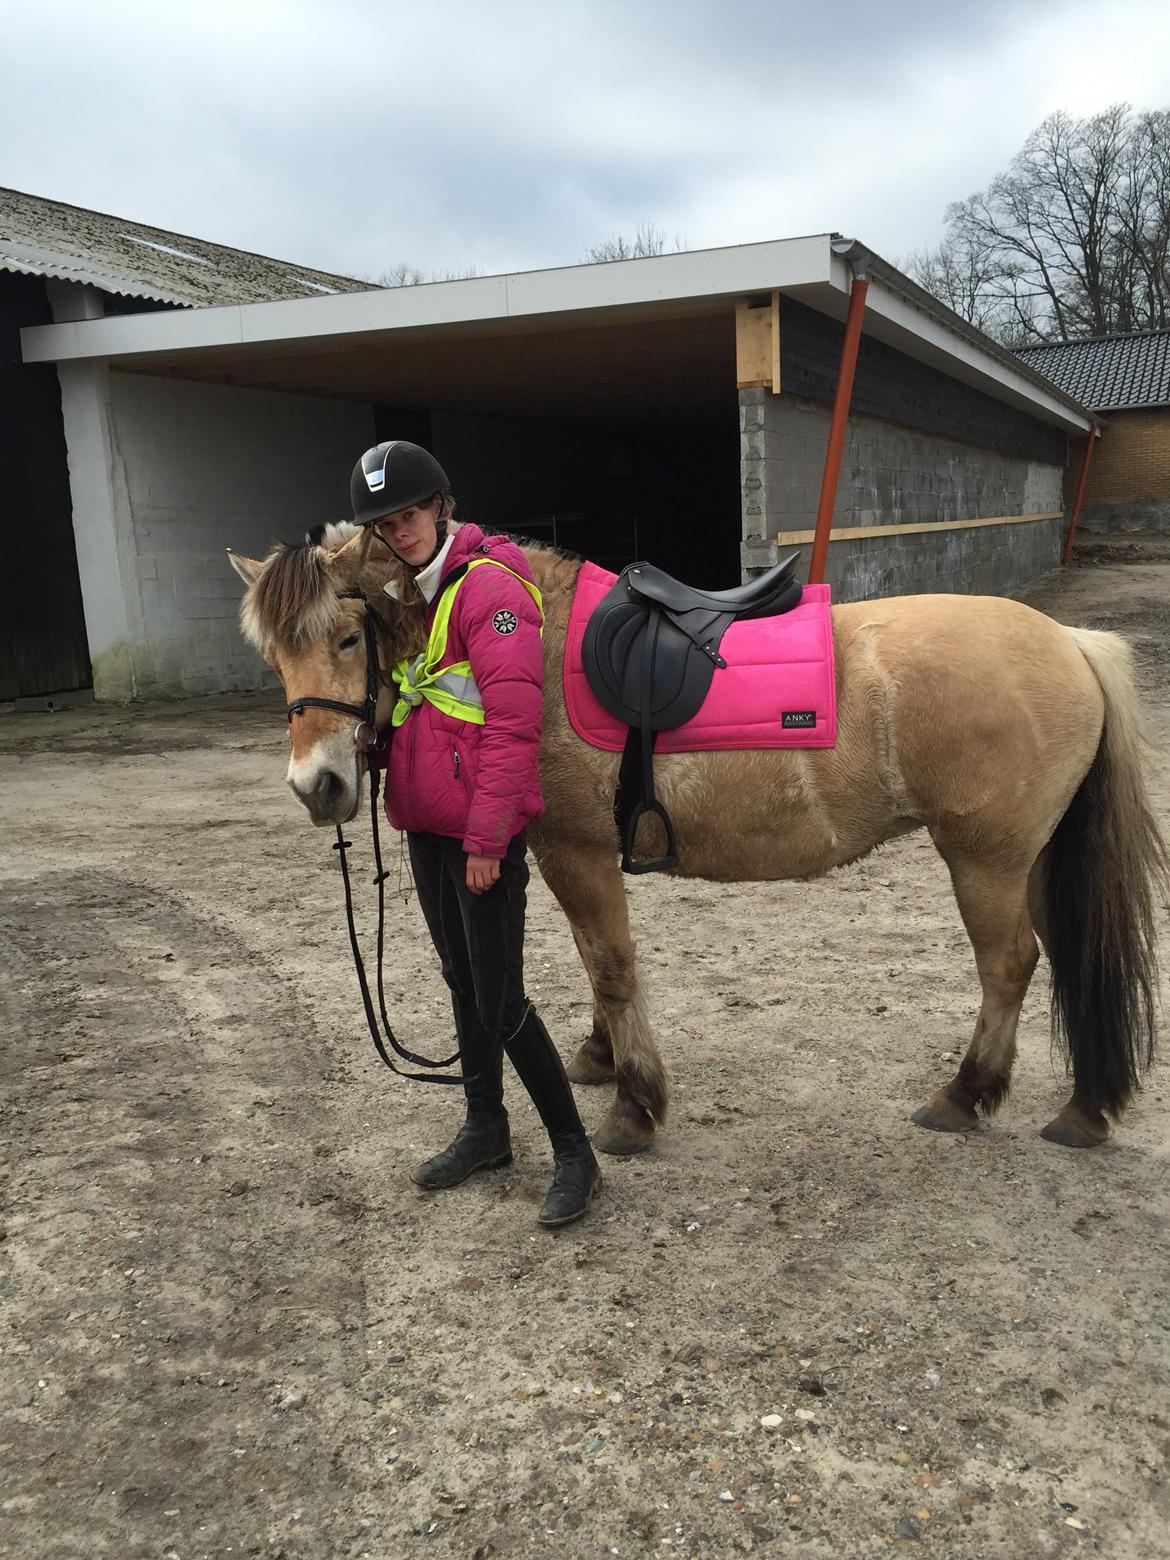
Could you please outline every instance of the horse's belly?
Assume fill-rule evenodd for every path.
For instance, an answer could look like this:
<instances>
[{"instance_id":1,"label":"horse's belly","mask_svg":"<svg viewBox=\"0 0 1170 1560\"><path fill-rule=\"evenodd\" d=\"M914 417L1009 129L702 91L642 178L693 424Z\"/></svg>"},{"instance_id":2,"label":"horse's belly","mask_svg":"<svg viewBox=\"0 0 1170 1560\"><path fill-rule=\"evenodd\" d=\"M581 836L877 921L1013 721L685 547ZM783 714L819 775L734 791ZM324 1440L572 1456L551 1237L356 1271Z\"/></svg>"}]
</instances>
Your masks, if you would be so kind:
<instances>
[{"instance_id":1,"label":"horse's belly","mask_svg":"<svg viewBox=\"0 0 1170 1560\"><path fill-rule=\"evenodd\" d=\"M835 750L776 750L670 756L656 760L656 786L675 826L679 849L679 875L725 881L796 879L813 877L861 856L880 842L917 826L915 820L899 816L889 798L875 785L857 785L858 775L847 776Z\"/></svg>"}]
</instances>

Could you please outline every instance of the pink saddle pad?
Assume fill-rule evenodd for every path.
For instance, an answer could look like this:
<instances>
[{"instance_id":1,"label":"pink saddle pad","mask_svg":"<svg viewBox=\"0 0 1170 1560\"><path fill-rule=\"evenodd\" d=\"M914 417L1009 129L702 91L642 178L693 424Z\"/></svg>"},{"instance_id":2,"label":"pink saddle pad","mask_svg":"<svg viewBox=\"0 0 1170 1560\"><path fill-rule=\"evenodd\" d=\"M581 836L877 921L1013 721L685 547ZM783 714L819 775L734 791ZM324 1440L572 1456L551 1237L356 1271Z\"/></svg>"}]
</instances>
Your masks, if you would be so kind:
<instances>
[{"instance_id":1,"label":"pink saddle pad","mask_svg":"<svg viewBox=\"0 0 1170 1560\"><path fill-rule=\"evenodd\" d=\"M744 749L833 747L836 741L837 719L829 585L805 585L799 606L778 617L733 622L725 632L719 649L728 666L715 669L711 690L696 716L684 724L658 733L656 753ZM617 752L624 749L628 728L603 709L590 688L582 665L582 644L589 615L615 583L617 576L586 562L580 572L570 616L564 659L564 686L568 716L577 735L596 748Z\"/></svg>"}]
</instances>

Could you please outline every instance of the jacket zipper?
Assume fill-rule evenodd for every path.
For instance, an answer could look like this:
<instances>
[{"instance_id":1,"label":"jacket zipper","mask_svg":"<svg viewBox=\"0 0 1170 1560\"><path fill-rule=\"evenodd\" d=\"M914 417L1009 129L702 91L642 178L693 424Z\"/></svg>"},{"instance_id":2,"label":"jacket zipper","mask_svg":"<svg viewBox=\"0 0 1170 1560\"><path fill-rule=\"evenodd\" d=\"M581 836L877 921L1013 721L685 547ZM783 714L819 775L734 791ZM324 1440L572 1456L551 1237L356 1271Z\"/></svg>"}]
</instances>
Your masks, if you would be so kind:
<instances>
[{"instance_id":1,"label":"jacket zipper","mask_svg":"<svg viewBox=\"0 0 1170 1560\"><path fill-rule=\"evenodd\" d=\"M459 781L461 773L461 757L458 749L454 749L454 778Z\"/></svg>"}]
</instances>

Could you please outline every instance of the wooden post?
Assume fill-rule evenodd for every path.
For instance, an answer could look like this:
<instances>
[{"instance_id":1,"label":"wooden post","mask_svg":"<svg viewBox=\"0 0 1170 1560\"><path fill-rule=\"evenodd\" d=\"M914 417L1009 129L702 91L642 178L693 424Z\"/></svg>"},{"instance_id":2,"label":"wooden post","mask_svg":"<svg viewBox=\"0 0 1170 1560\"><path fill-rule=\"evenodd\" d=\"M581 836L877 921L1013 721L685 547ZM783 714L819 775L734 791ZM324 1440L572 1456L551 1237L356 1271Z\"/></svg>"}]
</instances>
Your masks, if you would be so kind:
<instances>
[{"instance_id":1,"label":"wooden post","mask_svg":"<svg viewBox=\"0 0 1170 1560\"><path fill-rule=\"evenodd\" d=\"M736 357L737 389L768 388L775 394L780 393L780 347L779 290L773 290L769 301L758 303L745 299L736 302Z\"/></svg>"}]
</instances>

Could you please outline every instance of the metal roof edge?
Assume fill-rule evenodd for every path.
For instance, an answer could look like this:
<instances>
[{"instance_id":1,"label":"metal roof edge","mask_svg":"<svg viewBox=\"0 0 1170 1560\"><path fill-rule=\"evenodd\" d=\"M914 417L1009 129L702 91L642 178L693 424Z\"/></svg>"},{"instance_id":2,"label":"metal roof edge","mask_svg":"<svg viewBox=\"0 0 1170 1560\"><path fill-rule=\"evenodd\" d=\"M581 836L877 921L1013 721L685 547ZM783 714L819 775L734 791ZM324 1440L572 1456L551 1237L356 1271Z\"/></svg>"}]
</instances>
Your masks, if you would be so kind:
<instances>
[{"instance_id":1,"label":"metal roof edge","mask_svg":"<svg viewBox=\"0 0 1170 1560\"><path fill-rule=\"evenodd\" d=\"M172 353L194 348L370 334L381 331L636 306L741 294L777 287L828 284L830 277L830 236L826 234L628 260L545 269L324 296L204 307L180 314L129 315L56 326L26 327L21 336L26 362Z\"/></svg>"},{"instance_id":2,"label":"metal roof edge","mask_svg":"<svg viewBox=\"0 0 1170 1560\"><path fill-rule=\"evenodd\" d=\"M992 394L999 385L1004 400L1033 404L1036 414L1083 431L1095 423L1095 414L858 241L828 233L596 264L586 264L364 292L200 308L179 313L143 314L26 328L21 332L25 361L135 358L141 368L146 358L201 348L260 346L273 342L369 335L393 330L578 313L734 296L774 289L802 292L811 301L817 288L831 288L838 296L848 292L848 257L866 253L870 275L896 303L884 312L890 328L923 342L924 356L959 366L958 378L979 379ZM916 315L931 320L934 331L916 326Z\"/></svg>"}]
</instances>

